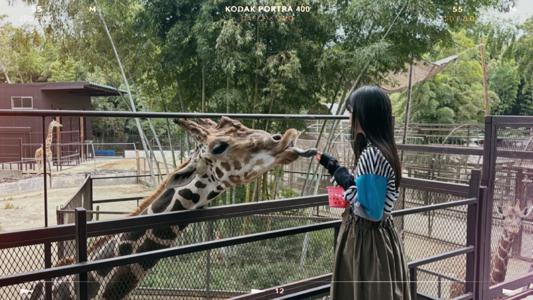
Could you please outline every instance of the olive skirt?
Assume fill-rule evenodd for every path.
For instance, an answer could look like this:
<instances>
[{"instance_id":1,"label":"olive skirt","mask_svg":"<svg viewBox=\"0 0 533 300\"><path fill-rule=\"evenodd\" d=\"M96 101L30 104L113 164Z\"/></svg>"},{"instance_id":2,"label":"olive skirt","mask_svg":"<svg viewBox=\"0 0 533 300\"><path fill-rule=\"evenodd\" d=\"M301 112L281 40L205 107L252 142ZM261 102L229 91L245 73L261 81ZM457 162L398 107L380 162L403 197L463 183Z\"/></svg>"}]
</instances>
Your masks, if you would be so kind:
<instances>
[{"instance_id":1,"label":"olive skirt","mask_svg":"<svg viewBox=\"0 0 533 300\"><path fill-rule=\"evenodd\" d=\"M373 222L354 215L348 207L342 215L343 219L339 230L332 281L331 300L343 300L347 299L358 300L400 299L405 300L411 299L410 294L407 269L403 249L393 223L392 217L387 218L380 222Z\"/></svg>"}]
</instances>

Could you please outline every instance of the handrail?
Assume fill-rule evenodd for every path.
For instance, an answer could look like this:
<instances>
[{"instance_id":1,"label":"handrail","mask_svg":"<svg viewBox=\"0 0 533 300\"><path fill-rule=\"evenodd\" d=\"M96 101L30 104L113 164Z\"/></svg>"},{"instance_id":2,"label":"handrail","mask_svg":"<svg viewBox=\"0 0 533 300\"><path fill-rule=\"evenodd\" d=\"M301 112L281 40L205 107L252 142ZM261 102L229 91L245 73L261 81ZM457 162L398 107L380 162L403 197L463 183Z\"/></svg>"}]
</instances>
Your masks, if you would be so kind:
<instances>
[{"instance_id":1,"label":"handrail","mask_svg":"<svg viewBox=\"0 0 533 300\"><path fill-rule=\"evenodd\" d=\"M445 193L461 197L468 197L469 188L468 184L451 183L436 181L437 180L421 179L417 178L403 177L401 181L400 187L403 187L432 192ZM420 186L423 185L423 188Z\"/></svg>"},{"instance_id":2,"label":"handrail","mask_svg":"<svg viewBox=\"0 0 533 300\"><path fill-rule=\"evenodd\" d=\"M242 236L210 241L183 246L128 255L95 261L74 264L66 266L54 267L48 269L10 275L0 279L0 286L17 284L26 281L33 281L62 276L83 272L91 271L102 268L106 268L138 262L139 259L157 259L196 252L251 242L313 231L337 227L341 225L341 220L335 220L320 223L258 233ZM457 255L464 254L472 251L473 247L469 246L462 249L452 251L437 256L443 259ZM105 222L89 222L87 225L87 233L91 232L90 226ZM464 205L464 200L455 201L457 206ZM256 204L267 204L276 201L269 201L267 202L261 202ZM426 208L429 209L434 205L427 205ZM148 227L156 226L158 224L152 224ZM325 198L325 195L316 198ZM93 227L92 234L94 235L95 231ZM209 210L215 210L218 208L213 208ZM418 265L423 264L419 261ZM168 213L172 215L177 213Z\"/></svg>"},{"instance_id":3,"label":"handrail","mask_svg":"<svg viewBox=\"0 0 533 300\"><path fill-rule=\"evenodd\" d=\"M461 248L442 253L438 255L412 261L408 264L408 268L416 268L423 265L427 264L432 263L439 260L447 259L452 257L461 255L469 253L474 251L474 246L466 246Z\"/></svg>"},{"instance_id":4,"label":"handrail","mask_svg":"<svg viewBox=\"0 0 533 300\"><path fill-rule=\"evenodd\" d=\"M5 276L0 279L0 287L10 285L19 284L24 282L41 280L80 273L88 272L104 268L110 268L122 265L126 265L148 260L160 259L173 256L182 255L202 251L231 246L269 239L315 231L332 228L340 225L340 220L326 222L270 231L223 239L164 249L150 251L92 261L85 262L39 270Z\"/></svg>"},{"instance_id":5,"label":"handrail","mask_svg":"<svg viewBox=\"0 0 533 300\"><path fill-rule=\"evenodd\" d=\"M138 175L128 175L110 176L97 176L91 175L91 178L94 180L113 179L135 178L142 177L148 177L152 175L148 174L140 174ZM164 176L168 175L165 173L161 173L163 174L153 174L153 176Z\"/></svg>"},{"instance_id":6,"label":"handrail","mask_svg":"<svg viewBox=\"0 0 533 300\"><path fill-rule=\"evenodd\" d=\"M393 211L392 214L394 216L401 216L434 210L442 209L459 206L474 204L477 202L477 198L473 197L471 198L465 199L447 202L436 204L417 207L411 208L407 208L400 210Z\"/></svg>"},{"instance_id":7,"label":"handrail","mask_svg":"<svg viewBox=\"0 0 533 300\"><path fill-rule=\"evenodd\" d=\"M511 290L520 288L528 286L533 282L533 272L529 272L514 279L510 281L503 282L489 287L489 296L491 299L503 295L502 290L505 289L509 289Z\"/></svg>"},{"instance_id":8,"label":"handrail","mask_svg":"<svg viewBox=\"0 0 533 300\"><path fill-rule=\"evenodd\" d=\"M172 225L197 222L263 213L276 212L286 210L299 209L321 205L327 205L327 194L319 195L299 197L280 200L275 200L253 203L219 206L202 210L183 211L175 212L166 212L161 214L137 216L117 220L105 221L94 221L88 223L88 235L93 236L118 233L126 231L147 229L155 226ZM59 225L36 229L10 232L0 234L0 249L6 248L73 239L75 238L74 225L70 224L67 225ZM449 207L465 205L472 201L470 198L456 203L456 201L407 209L411 210L415 209L419 212L432 209L435 207ZM393 216L398 216L403 215L402 210L393 211ZM427 180L417 179L412 182L426 181ZM455 186L463 186L456 183Z\"/></svg>"},{"instance_id":9,"label":"handrail","mask_svg":"<svg viewBox=\"0 0 533 300\"><path fill-rule=\"evenodd\" d=\"M292 120L296 119L303 120L347 120L349 116L337 115L320 115L284 114L267 114L269 115L253 113L194 113L172 112L140 112L118 111L97 111L75 110L32 110L16 111L5 109L0 109L0 116L80 116L105 117L114 117L129 118L133 117L138 118L219 118L223 116L239 119L273 119Z\"/></svg>"},{"instance_id":10,"label":"handrail","mask_svg":"<svg viewBox=\"0 0 533 300\"><path fill-rule=\"evenodd\" d=\"M279 297L275 299L290 299L294 297L301 297L322 294L331 289L331 272L314 278L271 288L264 290L257 294L248 294L231 298L233 300L264 299L269 299L277 293ZM431 257L413 261L408 264L408 269L415 269L419 266L460 255L466 254L474 251L474 246L468 246L462 248L450 251ZM279 295L279 291L284 291L284 288L296 286L297 291L288 295ZM297 288L311 285L310 289L301 290ZM433 299L430 296L418 294L422 297L418 298ZM316 283L320 283L326 281L330 281L326 284L317 285ZM318 277L320 281L316 281ZM464 296L472 296L468 294Z\"/></svg>"},{"instance_id":11,"label":"handrail","mask_svg":"<svg viewBox=\"0 0 533 300\"><path fill-rule=\"evenodd\" d=\"M140 200L146 197L143 196L136 196L132 197L128 197L120 198L109 199L93 200L92 203L95 204L106 203L123 202L139 200Z\"/></svg>"},{"instance_id":12,"label":"handrail","mask_svg":"<svg viewBox=\"0 0 533 300\"><path fill-rule=\"evenodd\" d=\"M214 207L208 209L172 212L168 212L152 215L135 216L118 220L106 221L98 221L88 222L88 235L93 236L117 233L122 231L141 230L156 226L167 225L176 225L182 223L192 223L237 216L244 216L261 213L265 213L304 208L327 204L327 195L316 195L277 200ZM74 223L65 225L59 225L42 228L9 232L0 234L0 249L66 240L71 240L75 239Z\"/></svg>"},{"instance_id":13,"label":"handrail","mask_svg":"<svg viewBox=\"0 0 533 300\"><path fill-rule=\"evenodd\" d=\"M444 145L435 145L413 144L397 144L398 150L417 152L424 152L446 154L455 154L470 155L474 155L483 156L483 148L476 148L460 146L447 145L443 146Z\"/></svg>"}]
</instances>

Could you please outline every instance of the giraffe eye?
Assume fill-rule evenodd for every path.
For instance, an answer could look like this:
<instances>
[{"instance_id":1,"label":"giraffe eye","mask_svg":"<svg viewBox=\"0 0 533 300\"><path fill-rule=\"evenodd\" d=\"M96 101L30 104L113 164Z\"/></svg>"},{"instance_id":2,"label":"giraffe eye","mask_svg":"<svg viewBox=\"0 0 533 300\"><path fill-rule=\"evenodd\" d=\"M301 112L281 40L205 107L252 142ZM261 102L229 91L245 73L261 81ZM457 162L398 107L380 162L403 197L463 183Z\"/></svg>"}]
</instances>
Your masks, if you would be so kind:
<instances>
[{"instance_id":1,"label":"giraffe eye","mask_svg":"<svg viewBox=\"0 0 533 300\"><path fill-rule=\"evenodd\" d=\"M211 151L212 153L212 154L216 155L221 154L228 148L229 144L225 142L220 142L220 143L213 147Z\"/></svg>"}]
</instances>

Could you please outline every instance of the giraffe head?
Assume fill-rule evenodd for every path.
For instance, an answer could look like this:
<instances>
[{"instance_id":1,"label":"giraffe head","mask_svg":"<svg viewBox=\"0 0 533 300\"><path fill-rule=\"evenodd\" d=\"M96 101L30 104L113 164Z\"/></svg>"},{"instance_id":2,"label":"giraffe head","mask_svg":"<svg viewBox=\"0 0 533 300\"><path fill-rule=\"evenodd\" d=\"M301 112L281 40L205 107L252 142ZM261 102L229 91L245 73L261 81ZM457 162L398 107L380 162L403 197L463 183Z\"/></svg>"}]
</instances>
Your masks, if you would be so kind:
<instances>
[{"instance_id":1,"label":"giraffe head","mask_svg":"<svg viewBox=\"0 0 533 300\"><path fill-rule=\"evenodd\" d=\"M514 235L518 233L522 224L522 220L530 214L533 210L533 206L521 209L518 201L515 205L503 206L497 206L496 211L498 216L500 216L503 220L503 227L510 233Z\"/></svg>"},{"instance_id":2,"label":"giraffe head","mask_svg":"<svg viewBox=\"0 0 533 300\"><path fill-rule=\"evenodd\" d=\"M197 142L197 148L192 157L196 165L196 174L201 175L208 174L215 177L217 181L225 183L227 187L250 182L267 171L278 165L288 164L296 160L299 156L293 145L299 133L294 129L289 129L283 134L271 134L262 130L250 129L238 121L223 116L218 123L208 119L201 119L196 122L190 120L180 119L174 121L185 129Z\"/></svg>"},{"instance_id":3,"label":"giraffe head","mask_svg":"<svg viewBox=\"0 0 533 300\"><path fill-rule=\"evenodd\" d=\"M61 127L59 128L63 127L63 125L57 121L56 120L52 120L49 125L49 128Z\"/></svg>"}]
</instances>

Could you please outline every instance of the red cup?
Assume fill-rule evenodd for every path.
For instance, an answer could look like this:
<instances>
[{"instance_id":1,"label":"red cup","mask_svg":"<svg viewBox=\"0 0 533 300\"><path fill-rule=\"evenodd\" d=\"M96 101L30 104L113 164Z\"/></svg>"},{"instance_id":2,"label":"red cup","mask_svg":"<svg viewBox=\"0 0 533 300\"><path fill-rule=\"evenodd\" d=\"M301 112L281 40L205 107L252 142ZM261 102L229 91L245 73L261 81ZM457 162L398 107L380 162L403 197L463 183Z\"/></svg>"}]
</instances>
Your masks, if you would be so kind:
<instances>
[{"instance_id":1,"label":"red cup","mask_svg":"<svg viewBox=\"0 0 533 300\"><path fill-rule=\"evenodd\" d=\"M349 203L349 202L344 199L344 189L340 186L327 186L328 198L329 205L330 207L339 208L344 208L348 207Z\"/></svg>"}]
</instances>

